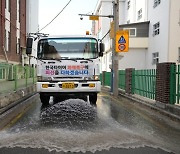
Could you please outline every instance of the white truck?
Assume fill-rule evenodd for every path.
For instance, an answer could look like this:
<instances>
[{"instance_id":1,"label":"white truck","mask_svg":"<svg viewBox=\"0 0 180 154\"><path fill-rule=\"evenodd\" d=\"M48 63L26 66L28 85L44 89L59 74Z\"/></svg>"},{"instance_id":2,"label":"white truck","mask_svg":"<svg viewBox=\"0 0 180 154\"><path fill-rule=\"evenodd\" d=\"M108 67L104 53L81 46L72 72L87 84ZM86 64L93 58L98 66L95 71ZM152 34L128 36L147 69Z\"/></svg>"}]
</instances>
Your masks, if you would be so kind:
<instances>
[{"instance_id":1,"label":"white truck","mask_svg":"<svg viewBox=\"0 0 180 154\"><path fill-rule=\"evenodd\" d=\"M91 104L96 104L97 98L97 94L101 91L100 72L99 68L100 62L99 57L103 56L104 48L104 43L99 43L95 37L88 35L83 36L55 36L41 37L38 42L37 57L37 91L40 95L40 99L43 105L48 105L49 103L50 96L53 96L55 102L63 101L68 98L78 98L82 99L86 101L88 97ZM29 56L32 51L32 46L33 38L29 37L27 40L27 45L26 52Z\"/></svg>"}]
</instances>

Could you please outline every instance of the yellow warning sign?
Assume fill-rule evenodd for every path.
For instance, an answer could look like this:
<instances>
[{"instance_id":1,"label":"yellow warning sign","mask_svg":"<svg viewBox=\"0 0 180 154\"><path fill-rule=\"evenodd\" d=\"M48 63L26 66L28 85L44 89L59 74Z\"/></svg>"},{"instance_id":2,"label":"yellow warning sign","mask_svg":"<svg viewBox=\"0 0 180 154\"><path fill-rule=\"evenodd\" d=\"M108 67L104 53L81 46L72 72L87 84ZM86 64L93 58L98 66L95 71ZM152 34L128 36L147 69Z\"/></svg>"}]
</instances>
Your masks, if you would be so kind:
<instances>
[{"instance_id":1,"label":"yellow warning sign","mask_svg":"<svg viewBox=\"0 0 180 154\"><path fill-rule=\"evenodd\" d=\"M127 30L120 30L122 31L117 31L116 34L116 52L128 52L129 48L129 31Z\"/></svg>"}]
</instances>

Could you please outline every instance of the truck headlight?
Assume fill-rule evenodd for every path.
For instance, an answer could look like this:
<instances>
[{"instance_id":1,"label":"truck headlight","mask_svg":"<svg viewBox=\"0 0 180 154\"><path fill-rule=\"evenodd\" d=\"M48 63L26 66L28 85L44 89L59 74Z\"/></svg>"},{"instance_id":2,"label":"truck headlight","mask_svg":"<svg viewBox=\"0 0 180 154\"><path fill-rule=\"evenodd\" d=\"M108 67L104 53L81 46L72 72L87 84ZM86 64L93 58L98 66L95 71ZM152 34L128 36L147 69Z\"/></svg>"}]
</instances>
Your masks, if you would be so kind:
<instances>
[{"instance_id":1,"label":"truck headlight","mask_svg":"<svg viewBox=\"0 0 180 154\"><path fill-rule=\"evenodd\" d=\"M99 80L101 78L99 77L101 76L97 75L92 76L94 77L94 80Z\"/></svg>"},{"instance_id":2,"label":"truck headlight","mask_svg":"<svg viewBox=\"0 0 180 154\"><path fill-rule=\"evenodd\" d=\"M99 78L100 80L99 75L94 75L91 77L84 77L84 80L99 80Z\"/></svg>"}]
</instances>

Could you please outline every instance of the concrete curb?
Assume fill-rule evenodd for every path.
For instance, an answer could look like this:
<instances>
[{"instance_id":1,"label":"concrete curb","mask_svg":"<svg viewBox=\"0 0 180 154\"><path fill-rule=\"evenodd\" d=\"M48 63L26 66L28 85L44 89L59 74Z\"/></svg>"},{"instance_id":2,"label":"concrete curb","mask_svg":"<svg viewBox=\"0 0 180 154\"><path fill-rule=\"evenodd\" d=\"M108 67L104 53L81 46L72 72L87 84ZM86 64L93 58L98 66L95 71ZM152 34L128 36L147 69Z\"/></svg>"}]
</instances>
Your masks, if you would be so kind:
<instances>
[{"instance_id":1,"label":"concrete curb","mask_svg":"<svg viewBox=\"0 0 180 154\"><path fill-rule=\"evenodd\" d=\"M167 104L163 104L159 102L141 97L136 97L138 96L128 94L121 90L119 90L119 95L129 99L144 106L156 111L157 111L164 115L169 117L173 120L180 121L180 107L178 106ZM102 87L102 91L108 93L110 93L110 88L108 87Z\"/></svg>"},{"instance_id":2,"label":"concrete curb","mask_svg":"<svg viewBox=\"0 0 180 154\"><path fill-rule=\"evenodd\" d=\"M36 92L36 86L34 85L32 85L26 88L23 88L16 91L7 93L2 95L0 95L0 114L4 113L5 112L9 109L16 105L20 102L35 94Z\"/></svg>"},{"instance_id":3,"label":"concrete curb","mask_svg":"<svg viewBox=\"0 0 180 154\"><path fill-rule=\"evenodd\" d=\"M7 110L0 114L0 122L1 120L0 126L0 130L2 130L7 127L10 125L8 124L11 124L12 119L18 115L22 113L21 112L26 110L26 109L32 105L32 99L36 99L38 98L38 94L37 93L33 93L30 95L26 95L28 96L24 97L13 104L15 105L13 106L12 107L7 109Z\"/></svg>"}]
</instances>

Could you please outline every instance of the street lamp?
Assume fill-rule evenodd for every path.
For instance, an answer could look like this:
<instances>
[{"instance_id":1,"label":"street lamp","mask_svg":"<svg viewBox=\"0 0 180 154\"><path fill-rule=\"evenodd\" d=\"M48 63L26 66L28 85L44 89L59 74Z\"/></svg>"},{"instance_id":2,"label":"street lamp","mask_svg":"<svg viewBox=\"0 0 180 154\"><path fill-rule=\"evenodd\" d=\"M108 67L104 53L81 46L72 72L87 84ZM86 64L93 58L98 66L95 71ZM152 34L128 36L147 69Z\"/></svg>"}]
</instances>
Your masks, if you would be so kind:
<instances>
[{"instance_id":1,"label":"street lamp","mask_svg":"<svg viewBox=\"0 0 180 154\"><path fill-rule=\"evenodd\" d=\"M112 15L95 15L91 14L93 15L85 14L77 14L81 16L80 19L81 20L83 20L83 16L89 16L90 18L90 20L98 20L100 18L98 17L103 17L114 18L114 16Z\"/></svg>"}]
</instances>

